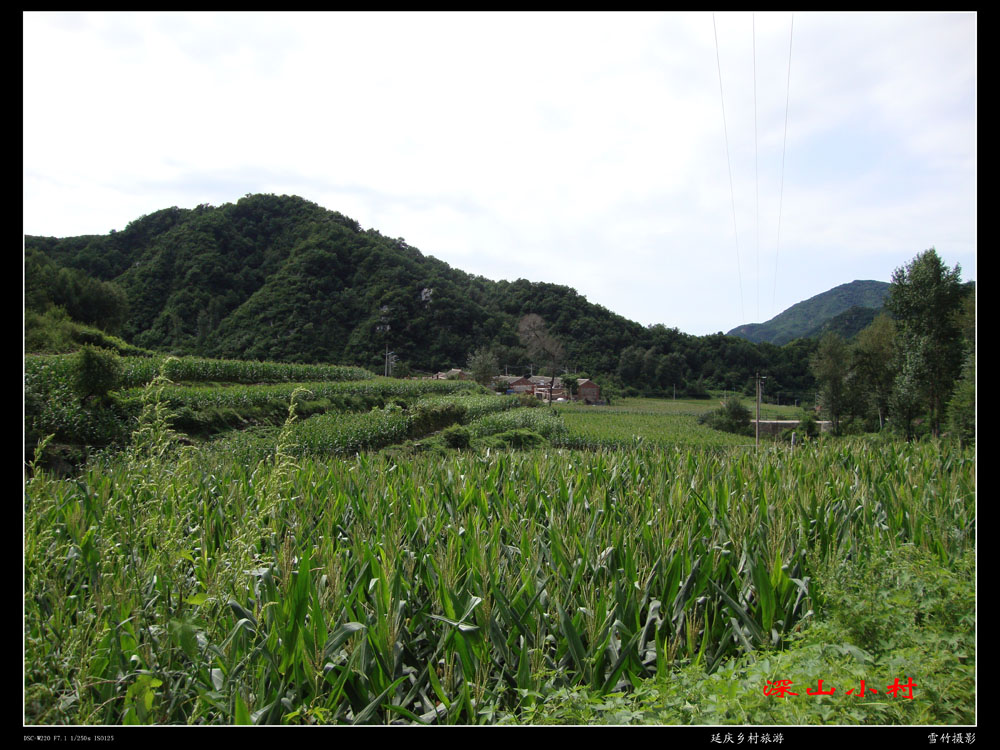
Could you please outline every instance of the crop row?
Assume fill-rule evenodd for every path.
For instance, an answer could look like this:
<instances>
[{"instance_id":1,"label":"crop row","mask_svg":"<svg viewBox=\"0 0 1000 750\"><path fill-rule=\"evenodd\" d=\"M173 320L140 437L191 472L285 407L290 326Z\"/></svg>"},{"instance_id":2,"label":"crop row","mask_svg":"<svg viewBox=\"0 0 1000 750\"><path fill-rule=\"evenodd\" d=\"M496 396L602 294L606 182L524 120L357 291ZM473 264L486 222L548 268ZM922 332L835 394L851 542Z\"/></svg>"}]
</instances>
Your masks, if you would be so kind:
<instances>
[{"instance_id":1,"label":"crop row","mask_svg":"<svg viewBox=\"0 0 1000 750\"><path fill-rule=\"evenodd\" d=\"M405 409L393 404L363 412L330 412L287 424L285 435L288 453L322 457L352 455L362 451L375 450L413 438L420 437L452 425L468 422L475 424L491 413L507 412L519 406L518 399L491 395L466 395L459 393L450 395L439 394L419 399ZM274 454L276 440L274 430L261 433L234 434L223 438L216 447L238 456L245 463L255 462Z\"/></svg>"},{"instance_id":2,"label":"crop row","mask_svg":"<svg viewBox=\"0 0 1000 750\"><path fill-rule=\"evenodd\" d=\"M363 380L329 380L310 382L243 385L167 385L159 391L168 407L177 417L177 428L197 433L210 433L242 424L244 419L268 422L274 415L280 420L293 393L305 385L300 399L314 402L311 411L363 411L397 399L407 402L431 396L451 397L461 394L471 396L481 389L473 383L465 381L399 380L369 377ZM121 359L123 366L122 384L132 384L113 393L109 399L84 403L73 388L73 356L57 357L30 357L25 360L25 428L29 451L40 437L53 433L59 442L100 446L125 442L141 410L145 383L156 376L157 360L130 357ZM262 366L253 377L262 377L269 368L272 374L325 375L331 378L339 372L350 372L353 368L317 368L299 365L270 367L270 363L221 363L211 360L173 360L161 363L163 370L170 377L182 380L196 379L192 375L208 377L224 373L210 369L216 365L241 369L248 378L254 366ZM468 401L468 408L474 411L484 402Z\"/></svg>"},{"instance_id":3,"label":"crop row","mask_svg":"<svg viewBox=\"0 0 1000 750\"><path fill-rule=\"evenodd\" d=\"M71 360L67 357L26 357L24 377L24 424L26 447L29 451L38 439L50 434L55 436L56 441L93 445L102 445L127 438L129 431L125 428L120 413L113 410L88 408L83 405L80 397L73 388Z\"/></svg>"},{"instance_id":4,"label":"crop row","mask_svg":"<svg viewBox=\"0 0 1000 750\"><path fill-rule=\"evenodd\" d=\"M211 382L248 384L265 383L288 383L308 381L320 381L327 382L369 380L376 376L363 368L347 366L295 364L285 363L164 356L144 357L127 356L118 358L121 365L120 388L142 387L161 374L174 382ZM75 355L30 356L25 358L25 372L30 376L47 369L49 375L66 378L70 373Z\"/></svg>"},{"instance_id":5,"label":"crop row","mask_svg":"<svg viewBox=\"0 0 1000 750\"><path fill-rule=\"evenodd\" d=\"M163 389L163 397L173 409L188 408L200 410L215 408L240 408L287 405L294 392L301 391L300 399L339 401L349 397L356 397L362 409L394 398L412 399L428 395L442 395L467 393L478 390L478 386L467 381L417 380L397 380L378 378L373 380L338 382L304 382L289 384L230 386L222 387L169 385ZM141 388L122 393L122 402L140 402L143 395Z\"/></svg>"},{"instance_id":6,"label":"crop row","mask_svg":"<svg viewBox=\"0 0 1000 750\"><path fill-rule=\"evenodd\" d=\"M587 410L560 408L559 412L564 420L569 434L562 443L566 447L585 449L625 447L632 445L639 436L646 443L664 446L693 446L716 447L746 445L753 445L754 439L712 429L698 423L694 413L662 413L651 412L641 413L633 411L610 413L598 408L591 408Z\"/></svg>"},{"instance_id":7,"label":"crop row","mask_svg":"<svg viewBox=\"0 0 1000 750\"><path fill-rule=\"evenodd\" d=\"M183 452L174 460L154 411L150 411L133 450L65 483L39 474L27 486L25 513L25 693L29 723L277 723L486 722L534 701L543 683L587 686L602 693L633 685L676 663L699 664L710 670L729 656L779 641L822 597L810 584L816 569L890 557L902 545L911 545L950 560L976 542L973 454L937 444L888 446L859 443L747 452L690 449L423 455L406 462L373 454L322 462L284 450L311 419L282 432L273 459L258 465L211 452Z\"/></svg>"},{"instance_id":8,"label":"crop row","mask_svg":"<svg viewBox=\"0 0 1000 750\"><path fill-rule=\"evenodd\" d=\"M528 430L536 433L550 440L558 441L567 438L566 426L561 418L552 410L541 408L527 408L488 414L481 417L469 423L469 432L474 437L480 437L513 430Z\"/></svg>"},{"instance_id":9,"label":"crop row","mask_svg":"<svg viewBox=\"0 0 1000 750\"><path fill-rule=\"evenodd\" d=\"M460 407L462 411L461 422L467 423L489 414L518 408L521 404L517 397L511 396L499 396L492 394L480 394L459 392L455 394L432 395L422 399L415 404L417 408L431 409L438 405L446 402Z\"/></svg>"}]
</instances>

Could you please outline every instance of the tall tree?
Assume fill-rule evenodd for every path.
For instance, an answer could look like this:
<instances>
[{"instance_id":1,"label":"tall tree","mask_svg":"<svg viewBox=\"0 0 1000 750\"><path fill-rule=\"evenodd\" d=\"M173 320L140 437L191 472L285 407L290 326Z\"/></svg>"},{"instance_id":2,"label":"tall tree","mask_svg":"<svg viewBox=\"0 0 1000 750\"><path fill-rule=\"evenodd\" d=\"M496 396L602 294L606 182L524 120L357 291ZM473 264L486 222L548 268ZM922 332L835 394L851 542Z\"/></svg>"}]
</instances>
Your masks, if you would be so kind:
<instances>
[{"instance_id":1,"label":"tall tree","mask_svg":"<svg viewBox=\"0 0 1000 750\"><path fill-rule=\"evenodd\" d=\"M519 339L531 358L546 367L551 372L550 395L555 383L556 371L565 358L565 350L562 343L550 334L544 321L541 316L533 313L522 317L518 326Z\"/></svg>"},{"instance_id":2,"label":"tall tree","mask_svg":"<svg viewBox=\"0 0 1000 750\"><path fill-rule=\"evenodd\" d=\"M481 385L488 387L494 378L499 372L499 360L494 351L490 348L485 346L481 346L469 356L468 363L468 367L474 380Z\"/></svg>"},{"instance_id":3,"label":"tall tree","mask_svg":"<svg viewBox=\"0 0 1000 750\"><path fill-rule=\"evenodd\" d=\"M957 263L950 271L932 248L917 255L910 263L894 272L885 308L895 317L900 330L900 340L904 364L899 385L907 390L906 400L917 398L927 411L932 435L939 435L944 406L951 393L962 364L963 346L958 316L965 295L961 282L961 269Z\"/></svg>"},{"instance_id":4,"label":"tall tree","mask_svg":"<svg viewBox=\"0 0 1000 750\"><path fill-rule=\"evenodd\" d=\"M823 337L811 362L811 369L817 382L819 399L821 406L833 423L834 431L840 433L840 419L844 412L847 404L847 392L846 383L848 371L848 348L843 339L836 333L828 332Z\"/></svg>"},{"instance_id":5,"label":"tall tree","mask_svg":"<svg viewBox=\"0 0 1000 750\"><path fill-rule=\"evenodd\" d=\"M885 314L877 316L870 325L858 333L855 339L852 353L851 378L856 389L860 391L858 400L876 412L880 429L884 426L893 385L896 375L896 326L893 320Z\"/></svg>"},{"instance_id":6,"label":"tall tree","mask_svg":"<svg viewBox=\"0 0 1000 750\"><path fill-rule=\"evenodd\" d=\"M969 444L975 441L976 427L976 377L975 352L971 351L968 355L963 366L962 374L957 383L953 394L948 404L948 424L949 432L963 444Z\"/></svg>"},{"instance_id":7,"label":"tall tree","mask_svg":"<svg viewBox=\"0 0 1000 750\"><path fill-rule=\"evenodd\" d=\"M898 356L899 369L894 381L890 402L890 414L896 428L902 430L909 442L914 436L914 422L925 410L924 395L922 383L927 379L926 366L927 358L924 345L928 339L920 338L911 347L901 347Z\"/></svg>"},{"instance_id":8,"label":"tall tree","mask_svg":"<svg viewBox=\"0 0 1000 750\"><path fill-rule=\"evenodd\" d=\"M963 443L970 443L975 441L976 423L976 302L975 282L968 282L966 286L966 293L961 310L956 317L956 322L962 331L966 353L961 373L952 396L947 405L947 420L949 432Z\"/></svg>"}]
</instances>

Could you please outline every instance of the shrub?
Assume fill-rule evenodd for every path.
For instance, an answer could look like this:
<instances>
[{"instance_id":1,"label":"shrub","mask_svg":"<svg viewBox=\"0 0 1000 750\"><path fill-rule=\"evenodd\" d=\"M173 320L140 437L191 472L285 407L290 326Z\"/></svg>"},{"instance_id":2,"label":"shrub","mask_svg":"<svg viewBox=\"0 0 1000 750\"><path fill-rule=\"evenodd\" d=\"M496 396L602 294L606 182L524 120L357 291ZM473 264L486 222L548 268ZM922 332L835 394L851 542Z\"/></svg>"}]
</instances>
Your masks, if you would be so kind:
<instances>
[{"instance_id":1,"label":"shrub","mask_svg":"<svg viewBox=\"0 0 1000 750\"><path fill-rule=\"evenodd\" d=\"M462 421L466 413L465 407L457 403L445 401L440 402L424 401L417 404L411 411L411 436L418 437L439 430Z\"/></svg>"},{"instance_id":2,"label":"shrub","mask_svg":"<svg viewBox=\"0 0 1000 750\"><path fill-rule=\"evenodd\" d=\"M456 449L463 449L469 447L471 437L469 431L466 427L456 424L442 431L441 435L448 447Z\"/></svg>"},{"instance_id":3,"label":"shrub","mask_svg":"<svg viewBox=\"0 0 1000 750\"><path fill-rule=\"evenodd\" d=\"M751 413L738 398L731 398L723 403L722 408L703 414L699 419L699 423L705 424L714 429L741 435L751 435L753 431L750 423Z\"/></svg>"},{"instance_id":4,"label":"shrub","mask_svg":"<svg viewBox=\"0 0 1000 750\"><path fill-rule=\"evenodd\" d=\"M813 412L807 410L801 419L799 425L799 431L806 436L811 438L819 435L819 425Z\"/></svg>"},{"instance_id":5,"label":"shrub","mask_svg":"<svg viewBox=\"0 0 1000 750\"><path fill-rule=\"evenodd\" d=\"M536 432L527 429L519 428L506 431L489 436L482 441L484 446L496 449L510 448L517 449L529 449L543 446L547 444L546 438Z\"/></svg>"},{"instance_id":6,"label":"shrub","mask_svg":"<svg viewBox=\"0 0 1000 750\"><path fill-rule=\"evenodd\" d=\"M120 359L114 352L85 344L75 356L72 363L73 387L83 403L92 398L102 399L119 384L122 372L122 365Z\"/></svg>"},{"instance_id":7,"label":"shrub","mask_svg":"<svg viewBox=\"0 0 1000 750\"><path fill-rule=\"evenodd\" d=\"M78 324L73 323L63 308L53 307L41 313L27 308L24 313L24 352L69 352L77 348L73 338L74 327Z\"/></svg>"},{"instance_id":8,"label":"shrub","mask_svg":"<svg viewBox=\"0 0 1000 750\"><path fill-rule=\"evenodd\" d=\"M535 408L541 406L541 401L532 394L528 393L522 393L518 395L518 399L520 406L528 408Z\"/></svg>"}]
</instances>

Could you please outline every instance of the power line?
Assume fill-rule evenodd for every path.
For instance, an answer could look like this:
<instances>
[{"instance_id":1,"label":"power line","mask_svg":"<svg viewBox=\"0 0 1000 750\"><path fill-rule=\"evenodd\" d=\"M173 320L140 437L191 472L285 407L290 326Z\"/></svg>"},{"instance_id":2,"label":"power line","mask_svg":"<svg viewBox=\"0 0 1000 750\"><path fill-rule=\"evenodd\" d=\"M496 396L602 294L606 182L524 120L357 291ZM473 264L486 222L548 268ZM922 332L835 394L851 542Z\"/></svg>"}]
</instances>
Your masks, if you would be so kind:
<instances>
[{"instance_id":1,"label":"power line","mask_svg":"<svg viewBox=\"0 0 1000 750\"><path fill-rule=\"evenodd\" d=\"M737 226L736 221L736 213L730 154L728 142L728 131L726 123L723 88L715 16L713 12L713 30L715 38L717 65L720 87L720 98L722 105L722 110L727 158L727 165L729 173L729 180L731 191L731 200L733 219L739 289L741 309L741 319L746 320L743 294Z\"/></svg>"},{"instance_id":2,"label":"power line","mask_svg":"<svg viewBox=\"0 0 1000 750\"><path fill-rule=\"evenodd\" d=\"M775 307L778 266L778 256L780 245L780 232L782 212L783 190L783 183L787 137L790 84L790 73L792 54L792 47L794 27L794 13L791 20L788 60L788 70L786 84L786 105L784 129L781 174L779 197L779 207L775 259L775 265L772 296L772 313Z\"/></svg>"},{"instance_id":3,"label":"power line","mask_svg":"<svg viewBox=\"0 0 1000 750\"><path fill-rule=\"evenodd\" d=\"M759 266L759 185L758 153L757 98L756 73L755 13L754 12L752 20L753 76L754 106L754 134L755 156L755 224L756 264L755 275L757 306L756 311L756 320L760 322L760 307L759 284L760 277Z\"/></svg>"}]
</instances>

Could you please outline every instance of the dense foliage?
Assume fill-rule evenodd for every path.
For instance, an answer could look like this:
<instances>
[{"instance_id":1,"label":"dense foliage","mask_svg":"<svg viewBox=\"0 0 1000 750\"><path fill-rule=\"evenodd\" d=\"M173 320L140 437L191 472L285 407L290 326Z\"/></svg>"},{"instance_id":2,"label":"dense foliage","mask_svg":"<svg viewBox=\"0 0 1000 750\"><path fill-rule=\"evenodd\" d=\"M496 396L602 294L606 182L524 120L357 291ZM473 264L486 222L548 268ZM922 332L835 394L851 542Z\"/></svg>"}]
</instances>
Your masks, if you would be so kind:
<instances>
[{"instance_id":1,"label":"dense foliage","mask_svg":"<svg viewBox=\"0 0 1000 750\"><path fill-rule=\"evenodd\" d=\"M73 318L120 332L131 345L180 355L306 363L345 362L382 373L387 349L399 360L398 368L433 372L467 364L471 353L488 348L500 369L520 373L558 366L589 373L606 387L638 395L707 395L707 388L744 389L755 369L767 365L776 389L790 398L806 399L814 388L807 364L812 344L797 342L786 347L759 345L720 334L698 338L661 325L646 328L589 302L570 287L524 280L495 282L461 272L397 239L388 238L342 215L296 197L252 194L234 204L158 211L108 235L67 238L26 237L27 308L42 313L50 305L62 305ZM518 323L530 315L542 321L551 344L543 356L519 335ZM90 312L98 296L113 303L109 312ZM34 345L27 351L69 351L66 347ZM561 348L559 358L547 356Z\"/></svg>"},{"instance_id":2,"label":"dense foliage","mask_svg":"<svg viewBox=\"0 0 1000 750\"><path fill-rule=\"evenodd\" d=\"M936 436L940 431L946 402L951 395L965 355L969 352L968 342L963 342L961 321L962 303L969 290L961 285L961 268L948 269L932 247L894 273L886 306L899 323L899 347L906 360L896 381L896 390L905 390L926 407L931 432Z\"/></svg>"},{"instance_id":3,"label":"dense foliage","mask_svg":"<svg viewBox=\"0 0 1000 750\"><path fill-rule=\"evenodd\" d=\"M299 198L251 195L234 205L160 211L106 237L26 238L26 338L61 354L25 358L24 716L30 724L583 723L605 719L675 723L975 723L975 312L974 291L929 250L893 277L890 309L849 342L832 333L780 347L722 335L692 337L661 325L643 328L589 303L567 287L475 278ZM503 397L467 380L399 380L377 377L389 349L414 368L469 363L481 378L512 361L599 378L615 406L544 405L529 395ZM763 418L802 416L794 402L819 388L820 404L845 432L894 424L914 441L825 437L755 450L745 432L749 415L737 396L752 392L754 371L766 371L773 404ZM777 676L798 682L837 681L841 694L812 703L765 700L762 687ZM896 678L916 680L914 700L848 700L842 693L861 679L883 687ZM700 425L710 387L727 390L725 407ZM620 398L639 393L701 397L653 400ZM941 424L959 440L936 440ZM88 308L88 328L70 320Z\"/></svg>"},{"instance_id":4,"label":"dense foliage","mask_svg":"<svg viewBox=\"0 0 1000 750\"><path fill-rule=\"evenodd\" d=\"M838 431L881 430L887 423L909 440L923 434L940 435L944 429L963 442L971 442L975 436L975 283L961 284L960 267L946 268L933 248L917 255L911 262L895 271L885 309L894 316L879 315L850 342L830 331L823 336L810 365L817 382L817 402Z\"/></svg>"},{"instance_id":5,"label":"dense foliage","mask_svg":"<svg viewBox=\"0 0 1000 750\"><path fill-rule=\"evenodd\" d=\"M24 261L24 296L25 310L42 315L52 308L61 308L74 320L85 324L92 325L111 333L117 333L128 317L128 304L125 293L113 283L96 279L83 270L62 266L30 245L26 249Z\"/></svg>"},{"instance_id":6,"label":"dense foliage","mask_svg":"<svg viewBox=\"0 0 1000 750\"><path fill-rule=\"evenodd\" d=\"M792 306L765 323L744 325L730 330L729 334L760 342L764 341L781 345L788 343L798 338L817 337L831 329L848 339L867 325L883 306L889 290L889 284L881 281L854 281L836 287Z\"/></svg>"},{"instance_id":7,"label":"dense foliage","mask_svg":"<svg viewBox=\"0 0 1000 750\"><path fill-rule=\"evenodd\" d=\"M535 398L492 395L470 380L388 380L351 368L209 360L124 357L89 348L73 356L31 357L26 365L28 423L42 445L69 439L102 446L113 433L119 440L79 469L48 471L32 460L24 493L25 720L31 724L464 723L594 721L594 701L628 710L629 721L751 723L780 715L793 722L880 720L888 724L974 719L975 619L968 615L976 525L973 451L956 443L823 440L753 451L751 439L696 424L708 401L621 399L612 407L541 405ZM781 675L801 682L914 679L920 688L914 701L838 701L785 714L758 693L773 673L756 662L788 644ZM202 439L206 415L226 413L242 425L265 416L264 424ZM82 400L74 385L91 360L102 392L109 372L120 387ZM679 704L671 683L689 679L698 706ZM721 678L752 695L715 694ZM767 418L796 408L769 406Z\"/></svg>"},{"instance_id":8,"label":"dense foliage","mask_svg":"<svg viewBox=\"0 0 1000 750\"><path fill-rule=\"evenodd\" d=\"M68 353L87 343L125 355L149 354L150 350L201 357L296 363L350 363L380 373L391 359L396 372L428 372L468 365L482 384L495 372L553 375L585 372L598 382L606 399L622 396L708 397L711 389L752 397L755 373L767 374L763 399L784 403L819 403L838 430L879 429L890 422L911 438L922 430L937 434L950 427L968 440L974 429L974 392L953 403L964 412L954 420L947 412L964 361L974 361L975 313L972 289L930 249L894 275L892 282L852 282L796 305L770 323L782 345L753 342L736 335L691 336L664 325L642 327L590 302L568 287L524 280L495 282L458 271L408 245L295 196L249 195L234 204L158 211L106 236L25 239L25 350ZM874 315L884 300L892 319Z\"/></svg>"},{"instance_id":9,"label":"dense foliage","mask_svg":"<svg viewBox=\"0 0 1000 750\"><path fill-rule=\"evenodd\" d=\"M73 357L73 383L74 389L83 402L93 398L103 398L112 390L118 387L121 379L122 367L120 359L114 352L86 345Z\"/></svg>"},{"instance_id":10,"label":"dense foliage","mask_svg":"<svg viewBox=\"0 0 1000 750\"><path fill-rule=\"evenodd\" d=\"M699 418L699 422L710 426L715 429L740 435L748 436L753 434L753 427L751 423L752 415L749 409L737 398L730 398L719 409L706 413Z\"/></svg>"},{"instance_id":11,"label":"dense foliage","mask_svg":"<svg viewBox=\"0 0 1000 750\"><path fill-rule=\"evenodd\" d=\"M129 450L95 463L70 482L36 470L25 488L25 715L27 723L134 724L490 723L519 716L528 722L567 689L611 699L625 690L669 685L673 674L702 675L694 684L711 694L713 673L738 677L755 696L773 674L745 666L795 633L818 610L848 623L831 644L858 663L854 670L829 673L821 661L796 663L794 680L917 678L917 700L862 709L894 723L973 717L974 640L968 635L967 596L943 579L936 589L902 585L884 569L906 549L965 580L976 533L972 452L935 444L819 444L791 450L627 448L608 451L495 452L416 456L329 456L341 448L315 442L329 434L378 436L383 429L404 433L405 414L394 409L339 421L327 416L288 422L261 461L226 446L198 451L178 447L172 436L158 383L150 384ZM694 721L753 723L773 710L770 703L732 698L723 705L705 695ZM961 650L943 649L948 662L896 656L909 632L930 635L959 625ZM864 570L882 571L879 587L862 589L877 609L849 594ZM886 602L917 595L920 601L883 624ZM948 666L960 693L948 692L930 667ZM854 575L818 588L811 582L834 568ZM517 426L504 434L528 444L534 432ZM550 417L551 409L499 411ZM822 720L820 705L798 720ZM856 702L839 701L849 722Z\"/></svg>"}]
</instances>

